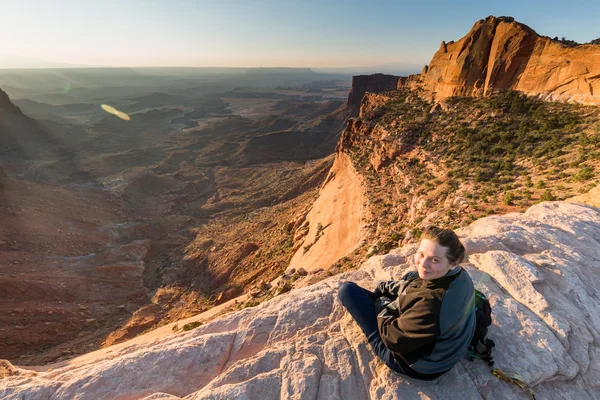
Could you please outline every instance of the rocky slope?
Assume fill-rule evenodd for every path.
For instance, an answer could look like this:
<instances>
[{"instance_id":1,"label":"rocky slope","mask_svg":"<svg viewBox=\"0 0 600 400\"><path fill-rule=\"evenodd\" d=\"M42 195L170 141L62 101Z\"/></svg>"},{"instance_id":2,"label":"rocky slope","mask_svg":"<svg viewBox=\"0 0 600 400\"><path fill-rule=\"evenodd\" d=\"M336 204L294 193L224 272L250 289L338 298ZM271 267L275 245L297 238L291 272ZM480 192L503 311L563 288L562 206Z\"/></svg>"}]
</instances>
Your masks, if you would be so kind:
<instances>
[{"instance_id":1,"label":"rocky slope","mask_svg":"<svg viewBox=\"0 0 600 400\"><path fill-rule=\"evenodd\" d=\"M369 259L359 270L345 273L275 298L256 307L236 312L187 332L173 333L170 326L120 345L35 372L4 364L4 375L13 375L0 380L0 397L4 399L178 399L395 399L406 398L525 399L529 396L515 386L495 378L484 363L463 360L449 373L434 382L421 382L395 375L374 356L361 332L336 299L336 289L341 282L351 280L372 288L378 280L398 278L410 267L415 245L409 245ZM521 375L539 399L600 399L600 313L598 265L600 261L600 210L586 205L563 202L544 202L524 212L484 218L461 230L460 235L467 248L468 260L464 265L476 284L492 301L494 322L488 334L496 341L495 356L496 368Z\"/></svg>"},{"instance_id":2,"label":"rocky slope","mask_svg":"<svg viewBox=\"0 0 600 400\"><path fill-rule=\"evenodd\" d=\"M542 37L526 25L519 23L508 17L490 17L477 22L466 36L455 42L443 42L428 66L423 70L422 79L424 88L438 100L453 96L485 95L497 90L512 89L551 100L563 100L588 104L600 104L600 45L585 44L572 47L547 37Z\"/></svg>"},{"instance_id":3,"label":"rocky slope","mask_svg":"<svg viewBox=\"0 0 600 400\"><path fill-rule=\"evenodd\" d=\"M542 200L560 200L588 191L597 184L597 172L600 167L600 136L597 107L541 101L512 90L480 98L450 98L442 105L426 101L418 90L402 89L380 94L365 94L359 117L351 119L340 138L338 152L347 154L364 185L364 213L371 216L365 224L369 228L366 240L371 246L370 253L378 254L418 235L425 225L434 224L452 227L464 226L486 215L522 211Z\"/></svg>"}]
</instances>

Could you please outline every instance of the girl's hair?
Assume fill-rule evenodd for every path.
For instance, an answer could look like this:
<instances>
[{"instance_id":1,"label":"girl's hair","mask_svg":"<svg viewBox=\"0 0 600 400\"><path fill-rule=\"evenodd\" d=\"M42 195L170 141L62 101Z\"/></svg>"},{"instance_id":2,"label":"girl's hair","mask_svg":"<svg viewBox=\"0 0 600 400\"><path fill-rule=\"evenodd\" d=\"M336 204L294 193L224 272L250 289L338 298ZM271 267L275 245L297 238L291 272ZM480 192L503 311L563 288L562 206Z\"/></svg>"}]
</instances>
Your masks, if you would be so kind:
<instances>
[{"instance_id":1,"label":"girl's hair","mask_svg":"<svg viewBox=\"0 0 600 400\"><path fill-rule=\"evenodd\" d=\"M434 226L428 226L423 232L420 239L428 239L433 241L444 247L448 248L446 256L451 263L456 265L461 263L463 261L465 253L465 248L453 230L449 229L444 229Z\"/></svg>"}]
</instances>

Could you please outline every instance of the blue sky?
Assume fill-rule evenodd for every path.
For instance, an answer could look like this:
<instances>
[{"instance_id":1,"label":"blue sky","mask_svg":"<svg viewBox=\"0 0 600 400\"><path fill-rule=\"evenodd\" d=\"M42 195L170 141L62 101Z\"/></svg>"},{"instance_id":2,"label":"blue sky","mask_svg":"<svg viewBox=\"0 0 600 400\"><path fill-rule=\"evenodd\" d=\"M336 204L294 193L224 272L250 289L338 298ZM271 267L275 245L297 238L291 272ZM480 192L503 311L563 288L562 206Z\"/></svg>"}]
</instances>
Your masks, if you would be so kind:
<instances>
[{"instance_id":1,"label":"blue sky","mask_svg":"<svg viewBox=\"0 0 600 400\"><path fill-rule=\"evenodd\" d=\"M54 1L0 0L0 34L2 38L1 54L68 64L106 66L221 66L240 67L275 66L310 67L359 67L399 63L427 64L443 40L456 40L465 35L476 21L489 15L510 15L543 35L565 37L582 43L600 37L600 1L539 1L535 0L507 1L364 1L263 0L179 1L138 0L120 1L58 0Z\"/></svg>"}]
</instances>

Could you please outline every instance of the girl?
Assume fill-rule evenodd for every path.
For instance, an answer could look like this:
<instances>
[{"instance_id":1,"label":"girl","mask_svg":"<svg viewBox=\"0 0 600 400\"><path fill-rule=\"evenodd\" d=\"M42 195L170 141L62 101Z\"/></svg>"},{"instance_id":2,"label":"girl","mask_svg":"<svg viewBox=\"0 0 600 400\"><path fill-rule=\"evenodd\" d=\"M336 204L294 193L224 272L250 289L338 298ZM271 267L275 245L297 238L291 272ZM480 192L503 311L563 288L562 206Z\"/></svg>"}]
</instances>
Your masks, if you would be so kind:
<instances>
[{"instance_id":1,"label":"girl","mask_svg":"<svg viewBox=\"0 0 600 400\"><path fill-rule=\"evenodd\" d=\"M464 356L474 334L476 321L473 308L474 286L468 273L459 265L464 257L465 249L454 231L431 226L422 233L420 245L414 257L417 271L408 272L398 281L381 282L373 293L351 282L346 282L341 285L338 292L339 299L363 331L377 356L389 367L398 373L422 380L433 380L447 372Z\"/></svg>"}]
</instances>

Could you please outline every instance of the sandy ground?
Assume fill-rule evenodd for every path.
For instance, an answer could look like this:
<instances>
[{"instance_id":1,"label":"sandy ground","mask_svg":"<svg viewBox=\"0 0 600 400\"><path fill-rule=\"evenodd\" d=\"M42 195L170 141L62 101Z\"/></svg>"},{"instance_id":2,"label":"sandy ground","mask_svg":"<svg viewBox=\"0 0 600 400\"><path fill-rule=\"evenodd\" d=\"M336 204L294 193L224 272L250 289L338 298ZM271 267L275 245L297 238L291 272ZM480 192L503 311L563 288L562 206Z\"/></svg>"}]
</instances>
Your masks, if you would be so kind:
<instances>
[{"instance_id":1,"label":"sandy ground","mask_svg":"<svg viewBox=\"0 0 600 400\"><path fill-rule=\"evenodd\" d=\"M342 257L353 251L360 243L361 222L363 214L363 203L364 199L362 185L359 177L354 169L348 156L342 153L338 153L331 170L332 178L327 181L321 190L320 194L307 218L310 222L310 228L303 245L293 256L289 268L303 268L307 271L314 271L321 268L325 269ZM321 223L321 236L316 238ZM311 244L310 248L305 252L304 247Z\"/></svg>"}]
</instances>

